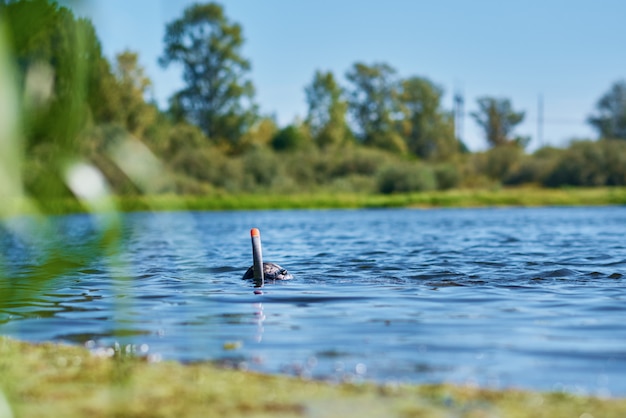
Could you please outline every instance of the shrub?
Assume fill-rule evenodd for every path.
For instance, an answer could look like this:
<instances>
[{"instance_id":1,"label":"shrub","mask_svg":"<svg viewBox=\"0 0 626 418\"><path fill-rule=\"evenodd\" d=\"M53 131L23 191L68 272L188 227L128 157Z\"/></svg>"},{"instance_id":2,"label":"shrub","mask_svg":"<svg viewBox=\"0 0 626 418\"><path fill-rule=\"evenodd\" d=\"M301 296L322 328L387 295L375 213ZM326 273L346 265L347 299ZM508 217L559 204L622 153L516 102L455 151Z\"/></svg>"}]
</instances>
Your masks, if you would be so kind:
<instances>
[{"instance_id":1,"label":"shrub","mask_svg":"<svg viewBox=\"0 0 626 418\"><path fill-rule=\"evenodd\" d=\"M293 151L303 147L306 142L306 137L299 127L293 125L289 125L278 132L273 138L271 144L273 149L277 151Z\"/></svg>"},{"instance_id":2,"label":"shrub","mask_svg":"<svg viewBox=\"0 0 626 418\"><path fill-rule=\"evenodd\" d=\"M436 189L437 183L433 170L429 167L423 165L404 161L400 163L392 164L384 166L377 174L378 191L384 194L423 191Z\"/></svg>"},{"instance_id":3,"label":"shrub","mask_svg":"<svg viewBox=\"0 0 626 418\"><path fill-rule=\"evenodd\" d=\"M544 184L549 187L557 187L569 185L574 186L609 186L626 185L626 141L618 140L601 140L599 141L581 141L575 142L564 152L552 171L546 177Z\"/></svg>"},{"instance_id":4,"label":"shrub","mask_svg":"<svg viewBox=\"0 0 626 418\"><path fill-rule=\"evenodd\" d=\"M622 140L602 140L602 145L605 150L605 166L608 173L606 183L609 186L622 186L626 185L626 141Z\"/></svg>"},{"instance_id":5,"label":"shrub","mask_svg":"<svg viewBox=\"0 0 626 418\"><path fill-rule=\"evenodd\" d=\"M389 153L378 149L369 148L358 146L344 147L330 150L335 159L331 173L332 177L340 177L350 175L374 175L384 165L389 162L392 157Z\"/></svg>"},{"instance_id":6,"label":"shrub","mask_svg":"<svg viewBox=\"0 0 626 418\"><path fill-rule=\"evenodd\" d=\"M198 149L188 148L181 150L172 160L170 164L172 170L176 175L179 192L192 193L196 190L200 193L205 189L196 185L189 179L194 179L198 182L210 184L216 187L232 192L236 192L242 190L246 181L246 177L241 160L233 158L227 158L222 152L215 148L207 148Z\"/></svg>"},{"instance_id":7,"label":"shrub","mask_svg":"<svg viewBox=\"0 0 626 418\"><path fill-rule=\"evenodd\" d=\"M483 172L493 179L503 179L513 170L514 170L524 155L523 149L514 144L497 146L486 152L486 165Z\"/></svg>"},{"instance_id":8,"label":"shrub","mask_svg":"<svg viewBox=\"0 0 626 418\"><path fill-rule=\"evenodd\" d=\"M371 176L366 176L355 174L334 179L331 183L329 188L332 192L345 193L373 193L377 191L376 179Z\"/></svg>"},{"instance_id":9,"label":"shrub","mask_svg":"<svg viewBox=\"0 0 626 418\"><path fill-rule=\"evenodd\" d=\"M441 164L434 167L434 173L436 180L437 184L437 188L441 190L446 190L454 188L458 186L460 182L460 175L459 170L456 165L449 163L445 164Z\"/></svg>"},{"instance_id":10,"label":"shrub","mask_svg":"<svg viewBox=\"0 0 626 418\"><path fill-rule=\"evenodd\" d=\"M536 184L542 184L553 169L557 161L555 158L543 158L535 156L526 156L506 174L502 182L507 185Z\"/></svg>"},{"instance_id":11,"label":"shrub","mask_svg":"<svg viewBox=\"0 0 626 418\"><path fill-rule=\"evenodd\" d=\"M241 156L242 171L249 180L244 184L247 191L255 191L259 189L269 189L281 177L286 175L285 169L286 161L278 155L263 147L256 147Z\"/></svg>"},{"instance_id":12,"label":"shrub","mask_svg":"<svg viewBox=\"0 0 626 418\"><path fill-rule=\"evenodd\" d=\"M606 184L606 170L604 166L604 156L598 146L591 141L580 141L572 144L563 154L553 169L546 177L544 184L549 187L572 186L597 186Z\"/></svg>"}]
</instances>

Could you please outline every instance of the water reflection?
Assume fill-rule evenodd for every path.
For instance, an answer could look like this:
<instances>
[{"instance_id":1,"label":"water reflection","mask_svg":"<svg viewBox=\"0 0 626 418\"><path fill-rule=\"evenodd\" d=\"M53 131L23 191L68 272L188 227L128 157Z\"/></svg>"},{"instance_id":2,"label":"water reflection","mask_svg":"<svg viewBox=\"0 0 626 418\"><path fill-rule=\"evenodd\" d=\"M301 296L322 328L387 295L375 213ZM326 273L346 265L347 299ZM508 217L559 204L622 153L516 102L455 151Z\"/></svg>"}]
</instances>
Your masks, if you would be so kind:
<instances>
[{"instance_id":1,"label":"water reflection","mask_svg":"<svg viewBox=\"0 0 626 418\"><path fill-rule=\"evenodd\" d=\"M129 214L123 219L121 249L116 264L78 251L57 251L60 268L53 274L42 274L41 260L49 260L52 249L77 248L94 238L88 216L54 217L58 232L53 241L38 246L36 229L24 219L21 226L0 231L5 279L0 282L0 332L29 340L59 340L99 347L148 347L152 358L172 358L184 361L215 360L256 370L344 380L364 379L423 382L453 381L500 387L521 386L545 389L561 388L614 395L626 395L626 349L624 272L626 268L626 208L535 209L314 211ZM279 260L297 279L265 286L260 294L254 294L253 284L240 278L250 264L249 226L261 227L268 258Z\"/></svg>"},{"instance_id":2,"label":"water reflection","mask_svg":"<svg viewBox=\"0 0 626 418\"><path fill-rule=\"evenodd\" d=\"M254 315L257 326L256 333L253 340L257 343L261 342L263 338L263 334L264 330L263 323L266 318L263 309L263 303L254 303L253 306L255 310Z\"/></svg>"}]
</instances>

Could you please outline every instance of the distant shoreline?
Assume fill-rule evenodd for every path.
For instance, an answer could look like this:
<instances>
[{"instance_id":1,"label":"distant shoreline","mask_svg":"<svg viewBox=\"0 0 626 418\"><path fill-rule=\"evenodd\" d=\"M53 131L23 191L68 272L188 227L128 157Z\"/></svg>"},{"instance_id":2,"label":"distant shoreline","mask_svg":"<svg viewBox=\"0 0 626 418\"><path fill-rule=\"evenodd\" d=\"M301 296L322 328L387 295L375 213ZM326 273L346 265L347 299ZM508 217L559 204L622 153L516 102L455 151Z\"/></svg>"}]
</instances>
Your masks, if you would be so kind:
<instances>
[{"instance_id":1,"label":"distant shoreline","mask_svg":"<svg viewBox=\"0 0 626 418\"><path fill-rule=\"evenodd\" d=\"M446 208L580 206L626 205L626 187L599 187L597 188L572 188L556 189L534 188L461 189L400 194L365 194L318 192L304 194L273 194L269 193L249 194L230 194L218 192L203 196L193 195L162 195L112 196L100 202L105 204L99 206L122 212L145 211L166 211L195 210L200 211L223 210L311 209L407 208ZM64 214L89 212L95 210L75 199L47 199L41 198L28 201L14 202L4 210L12 215L33 213Z\"/></svg>"}]
</instances>

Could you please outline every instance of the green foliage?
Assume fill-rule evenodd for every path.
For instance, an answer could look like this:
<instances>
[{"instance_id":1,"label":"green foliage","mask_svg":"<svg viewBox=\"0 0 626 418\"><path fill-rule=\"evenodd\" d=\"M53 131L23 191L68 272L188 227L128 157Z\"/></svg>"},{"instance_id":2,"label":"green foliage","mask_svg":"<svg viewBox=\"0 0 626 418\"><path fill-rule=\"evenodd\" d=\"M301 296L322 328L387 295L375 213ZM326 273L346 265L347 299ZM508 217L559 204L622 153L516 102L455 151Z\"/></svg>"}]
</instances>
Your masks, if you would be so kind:
<instances>
[{"instance_id":1,"label":"green foliage","mask_svg":"<svg viewBox=\"0 0 626 418\"><path fill-rule=\"evenodd\" d=\"M572 186L621 186L626 185L626 142L618 140L602 140L600 141L579 141L574 143L564 152L552 171L545 177L544 184L549 187Z\"/></svg>"},{"instance_id":2,"label":"green foliage","mask_svg":"<svg viewBox=\"0 0 626 418\"><path fill-rule=\"evenodd\" d=\"M387 165L397 158L388 153L378 149L354 146L356 147L346 147L333 153L336 157L333 162L333 166L331 172L332 176L336 177L340 177L352 175L357 175L372 176L376 174L382 166Z\"/></svg>"},{"instance_id":3,"label":"green foliage","mask_svg":"<svg viewBox=\"0 0 626 418\"><path fill-rule=\"evenodd\" d=\"M394 131L391 131L386 133L382 132L373 132L369 137L368 142L368 146L378 148L392 153L401 155L407 153L408 149L405 141L403 137L398 133Z\"/></svg>"},{"instance_id":4,"label":"green foliage","mask_svg":"<svg viewBox=\"0 0 626 418\"><path fill-rule=\"evenodd\" d=\"M114 72L118 86L119 96L118 100L119 118L119 123L127 129L129 133L138 138L143 138L146 130L156 121L157 109L154 105L147 104L145 100L146 95L149 93L152 82L145 74L144 69L138 64L138 54L130 51L126 51L117 54Z\"/></svg>"},{"instance_id":5,"label":"green foliage","mask_svg":"<svg viewBox=\"0 0 626 418\"><path fill-rule=\"evenodd\" d=\"M612 139L626 139L626 80L621 80L614 83L609 91L604 94L599 100L596 105L596 115L589 116L588 121L598 132L601 138Z\"/></svg>"},{"instance_id":6,"label":"green foliage","mask_svg":"<svg viewBox=\"0 0 626 418\"><path fill-rule=\"evenodd\" d=\"M254 181L241 158L230 158L218 148L205 146L203 147L183 147L170 162L169 167L176 176L175 182L178 193L183 194L189 194L204 193L208 190L219 189L229 192L236 193L248 189L253 189Z\"/></svg>"},{"instance_id":7,"label":"green foliage","mask_svg":"<svg viewBox=\"0 0 626 418\"><path fill-rule=\"evenodd\" d=\"M215 3L193 4L186 9L183 16L167 25L164 39L165 49L160 61L161 65L167 66L171 63L180 63L183 68L183 76L186 86L172 97L171 102L172 112L179 118L183 118L200 127L208 137L217 142L223 142L235 146L254 121L256 109L252 102L254 88L251 81L243 79L250 68L250 63L239 54L244 41L241 26L228 20L221 6Z\"/></svg>"},{"instance_id":8,"label":"green foliage","mask_svg":"<svg viewBox=\"0 0 626 418\"><path fill-rule=\"evenodd\" d=\"M433 169L425 165L407 161L399 164L397 163L383 167L378 174L378 191L383 194L417 192L433 190L437 188L437 182Z\"/></svg>"},{"instance_id":9,"label":"green foliage","mask_svg":"<svg viewBox=\"0 0 626 418\"><path fill-rule=\"evenodd\" d=\"M528 142L528 138L521 137L511 138L514 127L523 121L525 114L524 112L515 112L509 99L502 99L490 97L482 97L477 100L479 110L476 112L472 112L471 115L484 132L486 140L491 147L506 145L513 143L523 146Z\"/></svg>"},{"instance_id":10,"label":"green foliage","mask_svg":"<svg viewBox=\"0 0 626 418\"><path fill-rule=\"evenodd\" d=\"M528 157L524 157L517 165L508 171L502 180L502 184L515 186L519 185L530 184L536 185L541 184L550 171L550 166L547 166L544 161L542 161L536 158Z\"/></svg>"},{"instance_id":11,"label":"green foliage","mask_svg":"<svg viewBox=\"0 0 626 418\"><path fill-rule=\"evenodd\" d=\"M330 180L327 161L319 150L315 148L305 148L283 156L282 163L285 169L285 175L290 178L290 182L297 186L299 192L312 191L318 188L318 186L328 183Z\"/></svg>"},{"instance_id":12,"label":"green foliage","mask_svg":"<svg viewBox=\"0 0 626 418\"><path fill-rule=\"evenodd\" d=\"M278 193L318 192L365 193L376 192L393 193L464 187L497 187L501 185L544 185L555 187L566 185L624 185L625 151L619 141L576 142L566 149L542 149L529 156L522 151L527 138L514 137L513 131L525 114L513 110L510 100L485 97L478 100L479 110L472 115L483 129L491 148L488 152L470 154L454 136L452 116L442 105L443 89L429 79L413 76L401 79L390 65L383 63L365 64L357 62L345 73L350 88L342 87L331 72L316 71L305 91L308 110L304 122L279 127L273 117L259 117L252 101L254 88L247 78L251 63L241 56L242 27L228 20L222 7L214 3L196 4L186 9L183 16L167 25L162 64L182 63L186 86L172 98L170 110L162 113L150 100L151 82L133 51L119 52L112 67L102 55L99 41L89 20L75 19L70 10L44 0L21 0L2 5L11 42L13 65L18 69L20 102L15 101L23 120L25 163L20 165L21 143L4 150L5 160L17 161L11 176L41 201L76 194L68 184L67 169L78 161L88 163L106 178L107 191L129 197L147 192L188 194L273 192ZM598 102L597 114L589 119L602 136L621 137L625 82L619 82ZM158 170L172 181L146 188L146 177ZM138 179L133 168L152 158L156 164ZM120 156L120 151L141 149L135 138L148 146L136 155ZM420 163L406 160L407 153L421 159Z\"/></svg>"},{"instance_id":13,"label":"green foliage","mask_svg":"<svg viewBox=\"0 0 626 418\"><path fill-rule=\"evenodd\" d=\"M453 189L459 186L461 179L461 175L458 168L455 164L449 163L445 163L434 166L434 173L436 180L438 190L446 190Z\"/></svg>"},{"instance_id":14,"label":"green foliage","mask_svg":"<svg viewBox=\"0 0 626 418\"><path fill-rule=\"evenodd\" d=\"M28 141L31 145L51 141L59 144L69 152L75 150L78 134L90 116L111 121L114 117L115 103L108 93L114 83L108 63L104 58L92 24L86 19L75 19L70 10L44 0L33 0L10 3L4 9L10 38L13 42L13 50L23 82L24 95L26 99L24 111Z\"/></svg>"},{"instance_id":15,"label":"green foliage","mask_svg":"<svg viewBox=\"0 0 626 418\"><path fill-rule=\"evenodd\" d=\"M506 173L502 179L503 184L516 186L525 184L540 185L544 183L547 177L554 169L556 165L562 157L563 150L546 147L538 150L532 155L522 155L516 162Z\"/></svg>"},{"instance_id":16,"label":"green foliage","mask_svg":"<svg viewBox=\"0 0 626 418\"><path fill-rule=\"evenodd\" d=\"M349 93L349 109L352 115L355 125L357 137L365 144L374 146L391 151L402 152L406 150L406 146L396 132L395 124L392 117L397 110L397 82L395 69L385 63L376 63L371 66L361 63L355 63L351 69L347 72L346 77L353 85Z\"/></svg>"},{"instance_id":17,"label":"green foliage","mask_svg":"<svg viewBox=\"0 0 626 418\"><path fill-rule=\"evenodd\" d=\"M306 136L298 126L293 125L289 125L281 130L272 138L271 144L273 149L277 151L293 151L303 147L307 140Z\"/></svg>"},{"instance_id":18,"label":"green foliage","mask_svg":"<svg viewBox=\"0 0 626 418\"><path fill-rule=\"evenodd\" d=\"M242 155L242 167L245 177L244 190L248 191L267 190L271 188L273 184L277 183L279 178L284 176L284 169L285 161L278 155L265 148L256 148Z\"/></svg>"},{"instance_id":19,"label":"green foliage","mask_svg":"<svg viewBox=\"0 0 626 418\"><path fill-rule=\"evenodd\" d=\"M460 149L454 134L454 123L450 114L442 111L441 106L441 98L443 94L443 90L427 79L419 77L412 77L402 81L398 100L403 119L399 121L400 130L407 143L408 148L414 155L427 160L446 160L458 153Z\"/></svg>"},{"instance_id":20,"label":"green foliage","mask_svg":"<svg viewBox=\"0 0 626 418\"><path fill-rule=\"evenodd\" d=\"M204 148L209 148L210 146L208 139L198 127L184 122L179 122L172 124L166 120L161 122L158 126L154 126L152 131L147 136L148 144L153 144L153 146L166 161L175 156L180 152L190 152ZM164 135L159 141L154 141L159 134Z\"/></svg>"},{"instance_id":21,"label":"green foliage","mask_svg":"<svg viewBox=\"0 0 626 418\"><path fill-rule=\"evenodd\" d=\"M23 101L21 105L22 127L25 140L25 151L29 157L25 167L25 187L35 196L68 195L68 189L65 183L65 173L68 163L78 158L83 147L81 132L93 121L112 121L116 116L115 82L108 63L102 55L101 47L92 24L88 20L75 18L70 10L55 3L44 0L14 2L1 6L14 61L19 73Z\"/></svg>"},{"instance_id":22,"label":"green foliage","mask_svg":"<svg viewBox=\"0 0 626 418\"><path fill-rule=\"evenodd\" d=\"M622 186L626 185L626 145L623 141L611 140L601 140L600 145L604 151L604 166L603 168L607 173L605 185L609 186Z\"/></svg>"},{"instance_id":23,"label":"green foliage","mask_svg":"<svg viewBox=\"0 0 626 418\"><path fill-rule=\"evenodd\" d=\"M342 90L336 81L332 73L316 71L314 78L311 84L305 88L306 97L308 108L306 123L315 142L321 147L332 145L340 144L346 141L350 136L349 128L346 121L347 103L342 97Z\"/></svg>"},{"instance_id":24,"label":"green foliage","mask_svg":"<svg viewBox=\"0 0 626 418\"><path fill-rule=\"evenodd\" d=\"M483 172L488 176L494 179L504 179L511 171L515 169L517 165L523 157L523 149L515 144L506 144L493 148L486 152L486 163Z\"/></svg>"},{"instance_id":25,"label":"green foliage","mask_svg":"<svg viewBox=\"0 0 626 418\"><path fill-rule=\"evenodd\" d=\"M372 194L378 192L377 182L375 177L355 174L345 176L336 178L332 180L327 188L330 191L334 193L347 193Z\"/></svg>"},{"instance_id":26,"label":"green foliage","mask_svg":"<svg viewBox=\"0 0 626 418\"><path fill-rule=\"evenodd\" d=\"M239 147L235 148L233 151L237 153L244 151L252 147L265 146L270 146L273 139L279 130L274 119L269 117L263 117L256 120L256 121L253 125L243 136Z\"/></svg>"}]
</instances>

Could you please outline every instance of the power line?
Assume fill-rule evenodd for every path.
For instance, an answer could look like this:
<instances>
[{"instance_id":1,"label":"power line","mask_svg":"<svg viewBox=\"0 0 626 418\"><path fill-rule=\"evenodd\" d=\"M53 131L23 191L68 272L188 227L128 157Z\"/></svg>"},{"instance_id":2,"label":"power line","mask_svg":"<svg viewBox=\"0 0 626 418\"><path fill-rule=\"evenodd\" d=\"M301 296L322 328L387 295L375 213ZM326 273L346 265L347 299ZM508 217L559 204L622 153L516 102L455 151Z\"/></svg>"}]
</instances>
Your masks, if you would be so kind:
<instances>
[{"instance_id":1,"label":"power line","mask_svg":"<svg viewBox=\"0 0 626 418\"><path fill-rule=\"evenodd\" d=\"M546 119L542 122L545 124L552 125L583 125L588 124L586 120L575 119L561 118L554 118L550 119Z\"/></svg>"}]
</instances>

